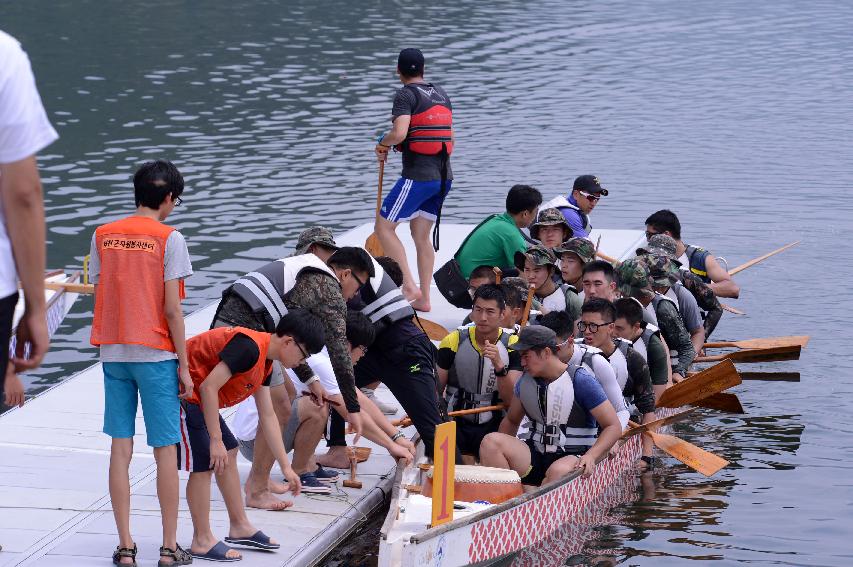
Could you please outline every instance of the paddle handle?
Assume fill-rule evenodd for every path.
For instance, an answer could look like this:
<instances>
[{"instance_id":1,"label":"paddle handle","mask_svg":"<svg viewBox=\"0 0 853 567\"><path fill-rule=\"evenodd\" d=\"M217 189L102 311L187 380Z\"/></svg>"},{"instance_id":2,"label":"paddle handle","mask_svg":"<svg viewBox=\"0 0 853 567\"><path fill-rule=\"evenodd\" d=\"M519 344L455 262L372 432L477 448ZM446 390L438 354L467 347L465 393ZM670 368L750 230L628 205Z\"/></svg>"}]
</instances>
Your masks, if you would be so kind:
<instances>
[{"instance_id":1,"label":"paddle handle","mask_svg":"<svg viewBox=\"0 0 853 567\"><path fill-rule=\"evenodd\" d=\"M383 186L384 172L385 162L380 160L379 165L378 187L377 191L376 214L376 218L379 218L382 201Z\"/></svg>"},{"instance_id":2,"label":"paddle handle","mask_svg":"<svg viewBox=\"0 0 853 567\"><path fill-rule=\"evenodd\" d=\"M729 271L729 275L734 275L766 259L798 244L800 241L798 240L766 254L745 263L730 270Z\"/></svg>"},{"instance_id":3,"label":"paddle handle","mask_svg":"<svg viewBox=\"0 0 853 567\"><path fill-rule=\"evenodd\" d=\"M86 294L93 294L95 290L95 286L92 284L86 284L67 282L45 282L45 288L52 290L64 290L71 293Z\"/></svg>"},{"instance_id":4,"label":"paddle handle","mask_svg":"<svg viewBox=\"0 0 853 567\"><path fill-rule=\"evenodd\" d=\"M704 344L704 348L734 348L738 347L738 344L734 342L708 342Z\"/></svg>"},{"instance_id":5,"label":"paddle handle","mask_svg":"<svg viewBox=\"0 0 853 567\"><path fill-rule=\"evenodd\" d=\"M526 326L528 321L534 295L535 291L535 286L531 285L528 290L528 295L526 303L524 309L521 322L521 327Z\"/></svg>"},{"instance_id":6,"label":"paddle handle","mask_svg":"<svg viewBox=\"0 0 853 567\"><path fill-rule=\"evenodd\" d=\"M502 279L502 270L498 267L493 267L493 270L495 274L496 278L495 285L500 284Z\"/></svg>"},{"instance_id":7,"label":"paddle handle","mask_svg":"<svg viewBox=\"0 0 853 567\"><path fill-rule=\"evenodd\" d=\"M729 354L722 354L718 355L706 356L702 356L696 357L693 361L694 363L715 362L723 360L729 357ZM709 345L704 345L707 347Z\"/></svg>"},{"instance_id":8,"label":"paddle handle","mask_svg":"<svg viewBox=\"0 0 853 567\"><path fill-rule=\"evenodd\" d=\"M606 254L600 251L596 250L595 254L600 258L612 264L617 265L620 263L617 259Z\"/></svg>"},{"instance_id":9,"label":"paddle handle","mask_svg":"<svg viewBox=\"0 0 853 567\"><path fill-rule=\"evenodd\" d=\"M455 417L493 411L501 411L505 409L505 405L493 405L480 408L475 408L464 410L460 410L448 412L448 416ZM399 427L406 427L412 424L411 419L407 416L393 422L392 425Z\"/></svg>"}]
</instances>

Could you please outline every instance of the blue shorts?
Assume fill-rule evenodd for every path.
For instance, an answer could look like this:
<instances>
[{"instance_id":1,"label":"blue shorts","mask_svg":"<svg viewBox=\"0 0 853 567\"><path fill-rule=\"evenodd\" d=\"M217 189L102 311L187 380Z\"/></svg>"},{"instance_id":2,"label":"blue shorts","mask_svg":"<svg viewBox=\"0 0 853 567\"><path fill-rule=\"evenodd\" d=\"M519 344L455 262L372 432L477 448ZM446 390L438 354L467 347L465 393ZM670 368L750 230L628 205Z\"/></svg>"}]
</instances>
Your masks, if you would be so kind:
<instances>
[{"instance_id":1,"label":"blue shorts","mask_svg":"<svg viewBox=\"0 0 853 567\"><path fill-rule=\"evenodd\" d=\"M440 180L422 181L416 181L401 177L394 186L383 202L380 212L382 217L392 222L398 222L407 221L417 217L422 217L435 221L439 213L444 199L451 188L452 180L446 180L446 190L444 196L442 193Z\"/></svg>"},{"instance_id":2,"label":"blue shorts","mask_svg":"<svg viewBox=\"0 0 853 567\"><path fill-rule=\"evenodd\" d=\"M141 400L148 445L152 447L160 447L177 444L180 440L179 424L180 420L178 390L178 363L175 359L157 362L103 362L105 400L104 433L114 438L132 438L135 434L135 423L138 398Z\"/></svg>"}]
</instances>

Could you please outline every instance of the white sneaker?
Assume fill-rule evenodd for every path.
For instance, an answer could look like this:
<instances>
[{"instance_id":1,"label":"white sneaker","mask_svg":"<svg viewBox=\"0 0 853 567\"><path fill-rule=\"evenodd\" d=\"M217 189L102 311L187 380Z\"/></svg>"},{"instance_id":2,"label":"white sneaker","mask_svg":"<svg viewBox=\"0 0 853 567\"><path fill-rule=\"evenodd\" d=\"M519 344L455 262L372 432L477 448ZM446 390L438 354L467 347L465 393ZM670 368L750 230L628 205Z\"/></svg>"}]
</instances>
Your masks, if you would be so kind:
<instances>
[{"instance_id":1,"label":"white sneaker","mask_svg":"<svg viewBox=\"0 0 853 567\"><path fill-rule=\"evenodd\" d=\"M366 387L359 388L364 395L374 403L380 410L383 414L390 415L395 415L398 411L398 406L383 402L376 397L374 390Z\"/></svg>"}]
</instances>

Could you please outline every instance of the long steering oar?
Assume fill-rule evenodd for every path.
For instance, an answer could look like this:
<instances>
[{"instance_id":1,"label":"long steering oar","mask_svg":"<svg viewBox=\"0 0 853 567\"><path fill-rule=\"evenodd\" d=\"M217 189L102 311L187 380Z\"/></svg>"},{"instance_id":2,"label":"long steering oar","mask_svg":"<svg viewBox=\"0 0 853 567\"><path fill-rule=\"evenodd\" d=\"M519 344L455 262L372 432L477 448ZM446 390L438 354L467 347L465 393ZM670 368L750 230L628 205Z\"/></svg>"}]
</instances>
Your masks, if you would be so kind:
<instances>
[{"instance_id":1,"label":"long steering oar","mask_svg":"<svg viewBox=\"0 0 853 567\"><path fill-rule=\"evenodd\" d=\"M730 270L729 271L729 275L734 275L768 258L792 247L799 243L801 241L796 241L770 252L736 267Z\"/></svg>"},{"instance_id":2,"label":"long steering oar","mask_svg":"<svg viewBox=\"0 0 853 567\"><path fill-rule=\"evenodd\" d=\"M697 402L741 383L741 379L733 363L727 360L704 370L691 377L684 380L664 391L658 401L657 406L673 408Z\"/></svg>"},{"instance_id":3,"label":"long steering oar","mask_svg":"<svg viewBox=\"0 0 853 567\"><path fill-rule=\"evenodd\" d=\"M648 435L656 446L671 456L703 475L709 477L728 465L728 461L714 454L704 450L688 442L671 435L663 434L652 431L645 431L643 435ZM635 422L629 422L632 426L639 427Z\"/></svg>"},{"instance_id":4,"label":"long steering oar","mask_svg":"<svg viewBox=\"0 0 853 567\"><path fill-rule=\"evenodd\" d=\"M384 250L375 231L366 239L365 248L369 253L375 257L384 256ZM376 212L375 216L377 223L379 218L382 201L382 191L385 161L379 161L379 177L377 195Z\"/></svg>"},{"instance_id":5,"label":"long steering oar","mask_svg":"<svg viewBox=\"0 0 853 567\"><path fill-rule=\"evenodd\" d=\"M426 333L430 340L440 341L446 337L449 333L449 331L441 325L419 316L414 319L417 326L421 328Z\"/></svg>"},{"instance_id":6,"label":"long steering oar","mask_svg":"<svg viewBox=\"0 0 853 567\"><path fill-rule=\"evenodd\" d=\"M460 410L448 412L448 416L453 417L461 416L480 413L494 411L501 411L507 408L503 405L493 405L479 408L475 408L464 410ZM407 427L412 424L411 417L406 416L393 422L392 425L399 427Z\"/></svg>"},{"instance_id":7,"label":"long steering oar","mask_svg":"<svg viewBox=\"0 0 853 567\"><path fill-rule=\"evenodd\" d=\"M709 342L705 343L704 348L727 348L750 349L757 349L796 346L805 348L810 340L810 336L786 336L780 337L760 338L736 341L716 342Z\"/></svg>"},{"instance_id":8,"label":"long steering oar","mask_svg":"<svg viewBox=\"0 0 853 567\"><path fill-rule=\"evenodd\" d=\"M800 358L801 347L798 345L789 345L776 347L755 349L747 349L730 352L725 354L709 356L696 357L693 361L698 363L707 362L713 362L725 360L729 360L733 362L746 363L770 362L796 360Z\"/></svg>"},{"instance_id":9,"label":"long steering oar","mask_svg":"<svg viewBox=\"0 0 853 567\"><path fill-rule=\"evenodd\" d=\"M70 293L89 294L94 294L94 284L86 284L70 282L45 282L45 288L53 290L65 290Z\"/></svg>"}]
</instances>

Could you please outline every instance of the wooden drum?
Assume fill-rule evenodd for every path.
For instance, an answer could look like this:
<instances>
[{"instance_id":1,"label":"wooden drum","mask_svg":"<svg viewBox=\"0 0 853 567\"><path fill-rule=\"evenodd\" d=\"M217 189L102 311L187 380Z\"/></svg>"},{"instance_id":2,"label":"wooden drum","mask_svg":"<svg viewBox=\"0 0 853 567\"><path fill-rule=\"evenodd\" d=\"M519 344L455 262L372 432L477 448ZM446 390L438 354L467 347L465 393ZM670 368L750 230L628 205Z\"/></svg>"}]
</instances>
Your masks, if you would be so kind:
<instances>
[{"instance_id":1,"label":"wooden drum","mask_svg":"<svg viewBox=\"0 0 853 567\"><path fill-rule=\"evenodd\" d=\"M469 465L455 465L455 500L468 502L485 501L494 504L498 504L524 493L520 478L516 471L506 469ZM424 496L431 497L433 469L431 468L427 473L422 492Z\"/></svg>"}]
</instances>

